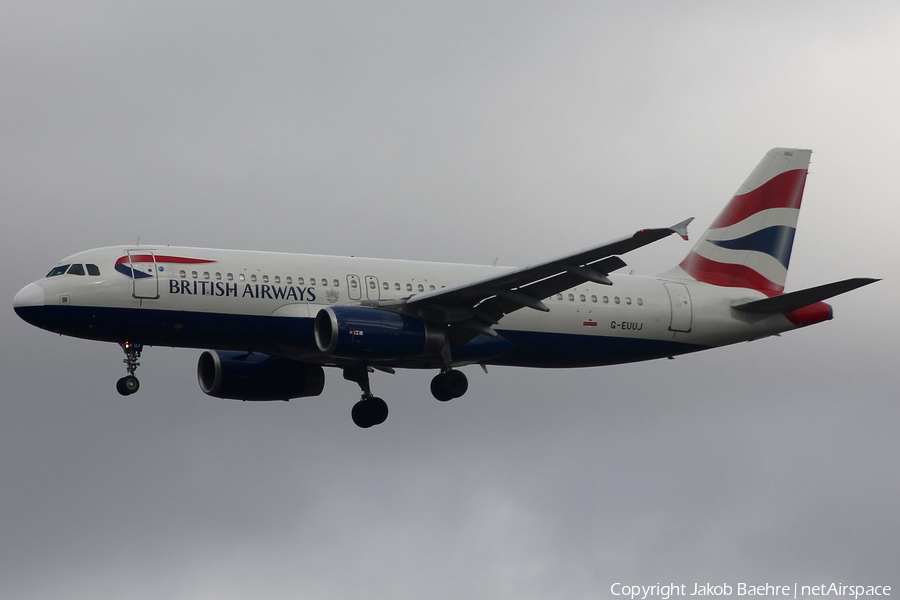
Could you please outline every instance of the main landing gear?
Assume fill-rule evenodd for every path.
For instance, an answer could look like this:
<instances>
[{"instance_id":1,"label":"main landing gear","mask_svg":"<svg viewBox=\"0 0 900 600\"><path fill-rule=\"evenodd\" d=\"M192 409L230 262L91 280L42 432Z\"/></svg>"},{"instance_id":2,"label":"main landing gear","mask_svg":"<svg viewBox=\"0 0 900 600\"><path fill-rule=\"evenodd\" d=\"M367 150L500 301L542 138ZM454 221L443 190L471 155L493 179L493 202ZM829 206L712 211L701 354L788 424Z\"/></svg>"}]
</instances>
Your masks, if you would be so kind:
<instances>
[{"instance_id":1,"label":"main landing gear","mask_svg":"<svg viewBox=\"0 0 900 600\"><path fill-rule=\"evenodd\" d=\"M438 400L444 402L460 397L467 391L468 386L468 382L464 373L457 370L449 369L442 372L433 378L430 388L433 396Z\"/></svg>"},{"instance_id":2,"label":"main landing gear","mask_svg":"<svg viewBox=\"0 0 900 600\"><path fill-rule=\"evenodd\" d=\"M351 415L354 422L359 428L368 428L383 423L388 415L388 407L383 399L373 396L369 383L369 372L367 367L349 367L343 369L343 377L350 381L356 382L360 387L362 393L361 398L352 408Z\"/></svg>"},{"instance_id":3,"label":"main landing gear","mask_svg":"<svg viewBox=\"0 0 900 600\"><path fill-rule=\"evenodd\" d=\"M363 367L347 367L343 369L343 377L347 380L355 382L361 387L361 399L354 404L351 413L354 423L361 428L367 428L383 423L388 415L388 407L384 400L374 396L371 392L369 381L369 368ZM431 392L437 400L444 402L460 397L467 391L468 385L467 377L460 371L448 368L433 378L431 385Z\"/></svg>"},{"instance_id":4,"label":"main landing gear","mask_svg":"<svg viewBox=\"0 0 900 600\"><path fill-rule=\"evenodd\" d=\"M124 396L130 395L138 391L140 385L139 381L134 374L137 368L140 364L139 360L142 352L143 345L139 343L123 342L120 345L127 356L123 361L126 365L127 370L129 374L121 378L117 381L116 388L119 393Z\"/></svg>"}]
</instances>

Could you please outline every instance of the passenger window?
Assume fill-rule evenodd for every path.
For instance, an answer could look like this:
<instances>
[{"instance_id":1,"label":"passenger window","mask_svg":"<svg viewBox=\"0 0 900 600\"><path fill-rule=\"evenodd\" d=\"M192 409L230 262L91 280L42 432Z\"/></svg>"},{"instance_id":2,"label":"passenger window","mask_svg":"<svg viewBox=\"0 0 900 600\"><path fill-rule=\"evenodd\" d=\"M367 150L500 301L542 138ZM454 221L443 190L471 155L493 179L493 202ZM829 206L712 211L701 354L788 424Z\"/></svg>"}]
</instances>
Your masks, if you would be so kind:
<instances>
[{"instance_id":1,"label":"passenger window","mask_svg":"<svg viewBox=\"0 0 900 600\"><path fill-rule=\"evenodd\" d=\"M215 275L216 280L220 280L222 279L222 275L220 272L216 272Z\"/></svg>"},{"instance_id":2,"label":"passenger window","mask_svg":"<svg viewBox=\"0 0 900 600\"><path fill-rule=\"evenodd\" d=\"M571 301L569 302L574 301L574 295L570 293L569 295L568 293L568 300Z\"/></svg>"},{"instance_id":3,"label":"passenger window","mask_svg":"<svg viewBox=\"0 0 900 600\"><path fill-rule=\"evenodd\" d=\"M430 291L434 291L435 290L435 286L434 285L430 285L429 288Z\"/></svg>"},{"instance_id":4,"label":"passenger window","mask_svg":"<svg viewBox=\"0 0 900 600\"><path fill-rule=\"evenodd\" d=\"M72 264L67 273L69 274L83 276L85 275L84 267L80 264Z\"/></svg>"},{"instance_id":5,"label":"passenger window","mask_svg":"<svg viewBox=\"0 0 900 600\"><path fill-rule=\"evenodd\" d=\"M227 273L226 278L228 281L232 281L233 279L233 274L231 273Z\"/></svg>"},{"instance_id":6,"label":"passenger window","mask_svg":"<svg viewBox=\"0 0 900 600\"><path fill-rule=\"evenodd\" d=\"M604 304L608 304L609 302L609 297L604 295L602 299Z\"/></svg>"},{"instance_id":7,"label":"passenger window","mask_svg":"<svg viewBox=\"0 0 900 600\"><path fill-rule=\"evenodd\" d=\"M637 298L637 304L638 306L642 306L643 304L643 300L641 298Z\"/></svg>"},{"instance_id":8,"label":"passenger window","mask_svg":"<svg viewBox=\"0 0 900 600\"><path fill-rule=\"evenodd\" d=\"M198 274L197 271L192 271L192 273L191 274L193 279L197 279L198 278Z\"/></svg>"},{"instance_id":9,"label":"passenger window","mask_svg":"<svg viewBox=\"0 0 900 600\"><path fill-rule=\"evenodd\" d=\"M592 295L591 298L592 303L597 303L598 299L596 295Z\"/></svg>"},{"instance_id":10,"label":"passenger window","mask_svg":"<svg viewBox=\"0 0 900 600\"><path fill-rule=\"evenodd\" d=\"M563 299L563 295L560 293L559 292L556 296L557 300L562 301Z\"/></svg>"},{"instance_id":11,"label":"passenger window","mask_svg":"<svg viewBox=\"0 0 900 600\"><path fill-rule=\"evenodd\" d=\"M53 268L45 277L52 277L64 274L70 265L61 265Z\"/></svg>"},{"instance_id":12,"label":"passenger window","mask_svg":"<svg viewBox=\"0 0 900 600\"><path fill-rule=\"evenodd\" d=\"M412 284L408 283L407 285L406 283L406 290L408 291L412 291Z\"/></svg>"},{"instance_id":13,"label":"passenger window","mask_svg":"<svg viewBox=\"0 0 900 600\"><path fill-rule=\"evenodd\" d=\"M185 278L186 276L186 272L184 270L180 270L179 274L181 278Z\"/></svg>"},{"instance_id":14,"label":"passenger window","mask_svg":"<svg viewBox=\"0 0 900 600\"><path fill-rule=\"evenodd\" d=\"M423 292L424 290L424 285L419 283L417 288L419 292Z\"/></svg>"},{"instance_id":15,"label":"passenger window","mask_svg":"<svg viewBox=\"0 0 900 600\"><path fill-rule=\"evenodd\" d=\"M257 276L255 274L251 274L251 282L256 282L257 280Z\"/></svg>"},{"instance_id":16,"label":"passenger window","mask_svg":"<svg viewBox=\"0 0 900 600\"><path fill-rule=\"evenodd\" d=\"M289 276L287 277L286 277L285 281L287 285L292 285L293 281L291 277Z\"/></svg>"},{"instance_id":17,"label":"passenger window","mask_svg":"<svg viewBox=\"0 0 900 600\"><path fill-rule=\"evenodd\" d=\"M268 283L269 279L267 275L263 275L262 278L262 282L264 283Z\"/></svg>"},{"instance_id":18,"label":"passenger window","mask_svg":"<svg viewBox=\"0 0 900 600\"><path fill-rule=\"evenodd\" d=\"M322 277L321 283L323 287L327 287L328 283L327 284L327 279L323 278Z\"/></svg>"},{"instance_id":19,"label":"passenger window","mask_svg":"<svg viewBox=\"0 0 900 600\"><path fill-rule=\"evenodd\" d=\"M615 304L620 304L620 299L617 295L614 299Z\"/></svg>"},{"instance_id":20,"label":"passenger window","mask_svg":"<svg viewBox=\"0 0 900 600\"><path fill-rule=\"evenodd\" d=\"M210 273L208 272L204 272L203 275L206 280L210 279Z\"/></svg>"},{"instance_id":21,"label":"passenger window","mask_svg":"<svg viewBox=\"0 0 900 600\"><path fill-rule=\"evenodd\" d=\"M582 303L586 302L586 296L583 294L581 294L579 298Z\"/></svg>"},{"instance_id":22,"label":"passenger window","mask_svg":"<svg viewBox=\"0 0 900 600\"><path fill-rule=\"evenodd\" d=\"M357 280L355 279L351 279L350 282L351 288L355 290L358 286Z\"/></svg>"},{"instance_id":23,"label":"passenger window","mask_svg":"<svg viewBox=\"0 0 900 600\"><path fill-rule=\"evenodd\" d=\"M339 287L340 283L339 280L335 279L333 281L333 287Z\"/></svg>"},{"instance_id":24,"label":"passenger window","mask_svg":"<svg viewBox=\"0 0 900 600\"><path fill-rule=\"evenodd\" d=\"M401 286L399 283L395 283L394 285L394 289L397 291L399 291L401 290Z\"/></svg>"},{"instance_id":25,"label":"passenger window","mask_svg":"<svg viewBox=\"0 0 900 600\"><path fill-rule=\"evenodd\" d=\"M245 282L245 275L243 274L239 274L239 281L243 282L244 280Z\"/></svg>"},{"instance_id":26,"label":"passenger window","mask_svg":"<svg viewBox=\"0 0 900 600\"><path fill-rule=\"evenodd\" d=\"M383 282L382 284L382 288L387 291L389 288L390 287L388 283L387 282Z\"/></svg>"},{"instance_id":27,"label":"passenger window","mask_svg":"<svg viewBox=\"0 0 900 600\"><path fill-rule=\"evenodd\" d=\"M631 305L632 301L630 297L626 297L625 300L626 305Z\"/></svg>"},{"instance_id":28,"label":"passenger window","mask_svg":"<svg viewBox=\"0 0 900 600\"><path fill-rule=\"evenodd\" d=\"M369 288L373 290L376 289L376 285L374 281L370 280L369 283Z\"/></svg>"},{"instance_id":29,"label":"passenger window","mask_svg":"<svg viewBox=\"0 0 900 600\"><path fill-rule=\"evenodd\" d=\"M302 277L298 277L297 280L297 284L302 286L303 284L304 286L304 278Z\"/></svg>"},{"instance_id":30,"label":"passenger window","mask_svg":"<svg viewBox=\"0 0 900 600\"><path fill-rule=\"evenodd\" d=\"M86 266L88 274L92 276L99 276L100 272L98 266L94 264L87 264Z\"/></svg>"},{"instance_id":31,"label":"passenger window","mask_svg":"<svg viewBox=\"0 0 900 600\"><path fill-rule=\"evenodd\" d=\"M273 281L274 281L275 284L280 284L281 282L280 276L275 276Z\"/></svg>"}]
</instances>

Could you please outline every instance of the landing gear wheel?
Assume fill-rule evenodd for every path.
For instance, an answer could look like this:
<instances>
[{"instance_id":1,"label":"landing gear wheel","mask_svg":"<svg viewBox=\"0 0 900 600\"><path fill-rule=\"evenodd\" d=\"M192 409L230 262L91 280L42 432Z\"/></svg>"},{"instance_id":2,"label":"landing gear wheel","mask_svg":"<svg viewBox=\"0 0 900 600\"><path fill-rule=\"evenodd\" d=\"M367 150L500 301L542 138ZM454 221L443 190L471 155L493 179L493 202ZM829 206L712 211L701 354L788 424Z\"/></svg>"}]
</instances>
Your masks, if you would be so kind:
<instances>
[{"instance_id":1,"label":"landing gear wheel","mask_svg":"<svg viewBox=\"0 0 900 600\"><path fill-rule=\"evenodd\" d=\"M446 402L454 398L448 387L443 374L441 374L434 377L431 383L430 387L432 395L439 401Z\"/></svg>"},{"instance_id":2,"label":"landing gear wheel","mask_svg":"<svg viewBox=\"0 0 900 600\"><path fill-rule=\"evenodd\" d=\"M452 394L453 399L463 396L466 392L468 388L468 382L467 378L463 372L456 370L450 370L445 375L447 386Z\"/></svg>"},{"instance_id":3,"label":"landing gear wheel","mask_svg":"<svg viewBox=\"0 0 900 600\"><path fill-rule=\"evenodd\" d=\"M431 391L434 397L438 400L444 402L460 397L467 391L468 386L468 382L465 374L457 370L449 370L434 377L431 383Z\"/></svg>"},{"instance_id":4,"label":"landing gear wheel","mask_svg":"<svg viewBox=\"0 0 900 600\"><path fill-rule=\"evenodd\" d=\"M368 412L363 399L354 404L351 411L351 416L354 424L361 428L369 428L374 424L368 418Z\"/></svg>"},{"instance_id":5,"label":"landing gear wheel","mask_svg":"<svg viewBox=\"0 0 900 600\"><path fill-rule=\"evenodd\" d=\"M354 422L359 428L368 428L383 423L386 419L388 415L388 407L385 401L380 398L374 397L358 401L352 408L351 415Z\"/></svg>"},{"instance_id":6,"label":"landing gear wheel","mask_svg":"<svg viewBox=\"0 0 900 600\"><path fill-rule=\"evenodd\" d=\"M374 397L366 401L370 404L369 409L369 413L372 419L374 425L382 424L388 416L389 410L386 403L382 398Z\"/></svg>"},{"instance_id":7,"label":"landing gear wheel","mask_svg":"<svg viewBox=\"0 0 900 600\"><path fill-rule=\"evenodd\" d=\"M124 396L127 396L137 392L140 386L139 381L134 375L129 375L119 379L116 384L116 388L119 393Z\"/></svg>"}]
</instances>

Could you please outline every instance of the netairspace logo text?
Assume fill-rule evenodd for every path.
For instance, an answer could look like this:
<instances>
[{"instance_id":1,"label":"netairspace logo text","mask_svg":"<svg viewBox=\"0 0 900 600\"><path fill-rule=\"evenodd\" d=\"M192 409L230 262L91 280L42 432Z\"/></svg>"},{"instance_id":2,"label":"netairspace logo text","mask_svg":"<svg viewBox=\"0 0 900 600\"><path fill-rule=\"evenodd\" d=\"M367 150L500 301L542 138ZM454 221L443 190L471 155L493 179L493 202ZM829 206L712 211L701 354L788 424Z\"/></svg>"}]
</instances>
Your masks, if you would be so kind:
<instances>
[{"instance_id":1,"label":"netairspace logo text","mask_svg":"<svg viewBox=\"0 0 900 600\"><path fill-rule=\"evenodd\" d=\"M812 585L800 585L796 583L785 585L778 585L766 583L761 585L738 583L733 586L726 583L721 584L705 583L679 584L631 585L615 582L610 587L611 595L626 597L632 600L647 600L651 598L662 600L683 596L772 596L791 597L795 600L802 597L839 596L856 600L861 597L884 596L891 596L891 587L883 585L846 585L839 583Z\"/></svg>"}]
</instances>

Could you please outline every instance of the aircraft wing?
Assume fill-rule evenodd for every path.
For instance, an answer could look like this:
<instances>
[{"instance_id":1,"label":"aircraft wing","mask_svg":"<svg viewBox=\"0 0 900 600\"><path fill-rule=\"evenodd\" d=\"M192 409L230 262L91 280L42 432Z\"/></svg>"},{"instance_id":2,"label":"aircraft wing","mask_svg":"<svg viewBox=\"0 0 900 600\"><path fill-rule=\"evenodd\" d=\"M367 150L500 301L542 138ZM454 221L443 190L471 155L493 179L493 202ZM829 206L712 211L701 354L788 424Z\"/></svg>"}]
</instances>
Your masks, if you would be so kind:
<instances>
[{"instance_id":1,"label":"aircraft wing","mask_svg":"<svg viewBox=\"0 0 900 600\"><path fill-rule=\"evenodd\" d=\"M692 218L667 228L642 229L632 235L581 250L543 262L511 270L505 270L500 274L465 284L422 293L406 298L377 302L376 307L412 315L424 320L463 328L469 332L469 338L478 333L498 337L491 327L505 315L525 307L549 312L542 300L587 281L611 285L608 274L626 265L618 256L676 233L687 239L687 226Z\"/></svg>"}]
</instances>

